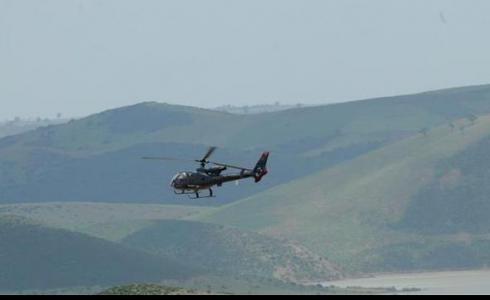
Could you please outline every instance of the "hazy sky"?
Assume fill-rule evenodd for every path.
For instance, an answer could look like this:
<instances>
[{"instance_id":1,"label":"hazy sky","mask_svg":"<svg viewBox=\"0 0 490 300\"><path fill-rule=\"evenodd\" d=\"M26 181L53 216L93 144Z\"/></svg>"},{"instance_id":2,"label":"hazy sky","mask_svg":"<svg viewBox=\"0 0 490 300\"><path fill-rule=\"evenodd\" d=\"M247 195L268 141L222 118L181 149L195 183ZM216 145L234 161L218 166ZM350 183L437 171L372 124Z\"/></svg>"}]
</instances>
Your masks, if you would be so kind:
<instances>
[{"instance_id":1,"label":"hazy sky","mask_svg":"<svg viewBox=\"0 0 490 300\"><path fill-rule=\"evenodd\" d=\"M79 116L109 108L145 101L157 101L208 107L229 104L235 105L279 102L288 103L326 103L389 95L402 94L446 87L490 83L490 1L486 0L0 0L0 119L16 116L53 116L58 112L71 116Z\"/></svg>"}]
</instances>

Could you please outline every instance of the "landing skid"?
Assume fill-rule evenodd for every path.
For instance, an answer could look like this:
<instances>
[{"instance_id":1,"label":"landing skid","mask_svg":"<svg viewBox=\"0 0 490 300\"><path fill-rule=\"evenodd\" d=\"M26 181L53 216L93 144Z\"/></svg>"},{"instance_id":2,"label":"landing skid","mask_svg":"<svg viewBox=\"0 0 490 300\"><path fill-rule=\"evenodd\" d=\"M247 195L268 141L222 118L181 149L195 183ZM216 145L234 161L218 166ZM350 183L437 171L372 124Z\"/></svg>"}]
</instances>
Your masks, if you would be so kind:
<instances>
[{"instance_id":1,"label":"landing skid","mask_svg":"<svg viewBox=\"0 0 490 300\"><path fill-rule=\"evenodd\" d=\"M202 195L198 192L188 192L184 191L180 192L175 191L173 192L177 195L189 195L189 199L194 199L192 200L198 199L215 198L214 194L212 189L209 189L209 195L205 196L200 196Z\"/></svg>"},{"instance_id":2,"label":"landing skid","mask_svg":"<svg viewBox=\"0 0 490 300\"><path fill-rule=\"evenodd\" d=\"M179 191L174 191L174 194L179 195L195 195L195 192L189 192L183 191L177 192Z\"/></svg>"},{"instance_id":3,"label":"landing skid","mask_svg":"<svg viewBox=\"0 0 490 300\"><path fill-rule=\"evenodd\" d=\"M213 195L213 190L211 189L209 189L209 195L207 196L202 197L199 192L197 192L195 193L195 197L188 197L191 199L200 199L211 198L215 198L214 193Z\"/></svg>"},{"instance_id":4,"label":"landing skid","mask_svg":"<svg viewBox=\"0 0 490 300\"><path fill-rule=\"evenodd\" d=\"M212 198L216 198L216 196L202 196L198 195L200 196L189 196L189 199L193 200L202 199Z\"/></svg>"}]
</instances>

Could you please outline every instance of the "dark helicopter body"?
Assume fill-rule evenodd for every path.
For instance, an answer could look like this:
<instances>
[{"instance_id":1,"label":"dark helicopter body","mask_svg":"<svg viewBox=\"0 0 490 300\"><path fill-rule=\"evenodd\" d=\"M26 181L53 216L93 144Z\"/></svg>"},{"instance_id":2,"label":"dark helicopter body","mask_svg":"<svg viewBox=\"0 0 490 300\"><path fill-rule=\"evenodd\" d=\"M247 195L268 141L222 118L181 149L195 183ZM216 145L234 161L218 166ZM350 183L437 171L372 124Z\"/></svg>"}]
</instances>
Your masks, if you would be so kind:
<instances>
[{"instance_id":1,"label":"dark helicopter body","mask_svg":"<svg viewBox=\"0 0 490 300\"><path fill-rule=\"evenodd\" d=\"M207 160L216 149L215 147L209 149L209 150L203 159L194 161L201 163L201 168L199 168L194 172L181 172L174 176L171 182L171 186L174 190L176 194L183 195L191 194L196 196L196 198L201 198L199 192L202 190L209 190L209 197L214 197L212 188L215 186L221 187L224 183L236 181L249 178L254 178L256 183L260 182L264 176L268 174L267 165L269 154L269 152L265 152L257 163L254 169L250 169L224 164L213 162ZM229 168L240 170L240 173L236 174L221 174ZM145 158L147 159L176 160L168 158ZM216 165L216 167L206 168L206 164L211 164Z\"/></svg>"}]
</instances>

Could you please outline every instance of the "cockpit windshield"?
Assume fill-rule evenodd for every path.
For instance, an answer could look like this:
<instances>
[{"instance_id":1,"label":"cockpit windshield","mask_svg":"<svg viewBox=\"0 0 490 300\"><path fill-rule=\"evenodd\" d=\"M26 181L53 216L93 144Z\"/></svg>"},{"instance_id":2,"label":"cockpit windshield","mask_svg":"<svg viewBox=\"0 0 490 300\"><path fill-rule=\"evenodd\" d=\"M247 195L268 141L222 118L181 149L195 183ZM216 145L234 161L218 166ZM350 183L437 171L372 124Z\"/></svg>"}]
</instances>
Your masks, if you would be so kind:
<instances>
[{"instance_id":1,"label":"cockpit windshield","mask_svg":"<svg viewBox=\"0 0 490 300\"><path fill-rule=\"evenodd\" d=\"M172 178L172 181L185 179L189 177L190 175L191 174L187 172L184 172L180 173L176 175Z\"/></svg>"},{"instance_id":2,"label":"cockpit windshield","mask_svg":"<svg viewBox=\"0 0 490 300\"><path fill-rule=\"evenodd\" d=\"M185 179L186 179L191 176L189 175L192 173L188 172L183 172L176 174L172 179L172 180L170 184L172 187L176 188L176 187L185 183Z\"/></svg>"}]
</instances>

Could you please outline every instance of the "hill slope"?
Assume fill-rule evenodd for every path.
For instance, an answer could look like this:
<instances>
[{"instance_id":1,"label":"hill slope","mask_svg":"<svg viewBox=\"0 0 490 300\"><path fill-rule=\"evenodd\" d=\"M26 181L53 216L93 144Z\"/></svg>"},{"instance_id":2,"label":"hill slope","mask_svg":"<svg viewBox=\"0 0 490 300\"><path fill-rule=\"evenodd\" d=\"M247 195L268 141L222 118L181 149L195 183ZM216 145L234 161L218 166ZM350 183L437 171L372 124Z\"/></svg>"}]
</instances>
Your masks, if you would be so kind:
<instances>
[{"instance_id":1,"label":"hill slope","mask_svg":"<svg viewBox=\"0 0 490 300\"><path fill-rule=\"evenodd\" d=\"M188 206L119 204L73 203L49 203L42 204L0 205L0 214L13 214L34 219L58 228L71 230L125 244L130 248L137 249L189 266L208 274L246 278L254 277L296 282L301 281L336 279L343 277L343 273L331 263L296 243L272 238L254 233L208 224L179 220L213 209Z\"/></svg>"},{"instance_id":2,"label":"hill slope","mask_svg":"<svg viewBox=\"0 0 490 300\"><path fill-rule=\"evenodd\" d=\"M290 238L300 241L309 248L324 255L340 265L356 271L401 271L406 270L482 267L490 263L488 252L490 245L488 219L488 171L490 164L487 148L490 134L490 116L484 116L473 124L466 119L455 122L455 128L444 126L410 138L335 167L233 204L201 216L199 220L234 226L254 230L271 235Z\"/></svg>"},{"instance_id":3,"label":"hill slope","mask_svg":"<svg viewBox=\"0 0 490 300\"><path fill-rule=\"evenodd\" d=\"M0 205L0 214L5 215L13 215L39 221L48 226L78 232L99 238L117 242L127 236L151 225L153 220L176 220L185 218L201 212L207 211L212 208L189 206L142 204L125 204L117 203L113 204L103 203L36 203L29 204Z\"/></svg>"},{"instance_id":4,"label":"hill slope","mask_svg":"<svg viewBox=\"0 0 490 300\"><path fill-rule=\"evenodd\" d=\"M299 244L279 240L254 233L208 224L194 222L165 220L156 222L153 225L131 235L123 240L124 244L175 260L185 262L189 265L198 266L209 273L222 276L232 276L236 278L245 278L250 277L275 279L290 282L319 281L343 278L343 273L328 261L312 253Z\"/></svg>"},{"instance_id":5,"label":"hill slope","mask_svg":"<svg viewBox=\"0 0 490 300\"><path fill-rule=\"evenodd\" d=\"M184 168L193 169L194 165L148 163L137 160L142 156L163 155L196 158L201 156L207 145L216 145L223 148L214 158L252 167L260 151L265 149L273 152L271 159L271 170L275 173L260 185L247 184L247 189L228 187L221 192L223 201L230 202L261 192L276 185L300 178L309 174L351 159L416 133L425 128L429 128L474 114L490 113L490 86L479 86L406 96L377 99L316 107L300 108L278 112L244 116L187 107L148 103L108 111L62 125L45 127L20 135L0 139L0 198L2 203L67 201L128 202L159 202L174 203L178 201L168 190L167 181L176 172Z\"/></svg>"},{"instance_id":6,"label":"hill slope","mask_svg":"<svg viewBox=\"0 0 490 300\"><path fill-rule=\"evenodd\" d=\"M448 159L440 161L435 167L434 180L428 185L423 188L415 195L399 225L401 229L430 234L451 234L463 232L475 234L486 234L490 232L490 184L490 134L488 136Z\"/></svg>"},{"instance_id":7,"label":"hill slope","mask_svg":"<svg viewBox=\"0 0 490 300\"><path fill-rule=\"evenodd\" d=\"M0 216L0 286L0 291L11 292L25 290L39 290L75 287L106 286L136 282L158 282L165 279L184 279L189 277L191 273L189 269L170 260L127 248L121 245L62 230L45 227L18 217Z\"/></svg>"}]
</instances>

